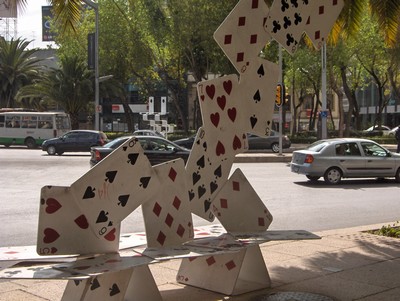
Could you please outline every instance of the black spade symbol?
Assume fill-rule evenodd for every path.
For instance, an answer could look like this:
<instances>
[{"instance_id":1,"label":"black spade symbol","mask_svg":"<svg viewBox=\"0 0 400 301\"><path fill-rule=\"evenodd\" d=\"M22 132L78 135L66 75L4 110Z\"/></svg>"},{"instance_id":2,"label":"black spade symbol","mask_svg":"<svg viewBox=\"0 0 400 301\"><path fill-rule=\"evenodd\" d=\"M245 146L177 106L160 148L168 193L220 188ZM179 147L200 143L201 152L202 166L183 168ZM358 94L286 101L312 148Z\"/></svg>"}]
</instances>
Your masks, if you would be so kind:
<instances>
[{"instance_id":1,"label":"black spade symbol","mask_svg":"<svg viewBox=\"0 0 400 301\"><path fill-rule=\"evenodd\" d=\"M250 116L250 121L252 129L254 128L257 123L258 120L255 116L254 114L251 118Z\"/></svg>"},{"instance_id":2,"label":"black spade symbol","mask_svg":"<svg viewBox=\"0 0 400 301\"><path fill-rule=\"evenodd\" d=\"M217 177L221 177L222 175L222 168L220 164L216 169L215 168L214 175Z\"/></svg>"},{"instance_id":3,"label":"black spade symbol","mask_svg":"<svg viewBox=\"0 0 400 301\"><path fill-rule=\"evenodd\" d=\"M261 99L260 93L258 89L257 92L254 94L253 99L257 104Z\"/></svg>"},{"instance_id":4,"label":"black spade symbol","mask_svg":"<svg viewBox=\"0 0 400 301\"><path fill-rule=\"evenodd\" d=\"M74 280L74 284L77 286L81 284L82 280Z\"/></svg>"},{"instance_id":5,"label":"black spade symbol","mask_svg":"<svg viewBox=\"0 0 400 301\"><path fill-rule=\"evenodd\" d=\"M194 186L201 178L201 175L197 173L193 173L192 177L193 183Z\"/></svg>"},{"instance_id":6,"label":"black spade symbol","mask_svg":"<svg viewBox=\"0 0 400 301\"><path fill-rule=\"evenodd\" d=\"M210 189L211 193L213 193L217 190L218 186L216 182L211 182L210 185Z\"/></svg>"},{"instance_id":7,"label":"black spade symbol","mask_svg":"<svg viewBox=\"0 0 400 301\"><path fill-rule=\"evenodd\" d=\"M196 161L198 167L203 168L204 168L205 164L205 160L203 155L197 162Z\"/></svg>"},{"instance_id":8,"label":"black spade symbol","mask_svg":"<svg viewBox=\"0 0 400 301\"><path fill-rule=\"evenodd\" d=\"M86 189L86 190L83 196L83 199L87 199L94 198L95 196L95 192L94 194L95 188L93 188L90 186L89 185Z\"/></svg>"},{"instance_id":9,"label":"black spade symbol","mask_svg":"<svg viewBox=\"0 0 400 301\"><path fill-rule=\"evenodd\" d=\"M192 201L195 196L195 192L194 194L193 190L189 190L191 191L188 191L189 196L189 200Z\"/></svg>"},{"instance_id":10,"label":"black spade symbol","mask_svg":"<svg viewBox=\"0 0 400 301\"><path fill-rule=\"evenodd\" d=\"M118 286L115 282L110 289L110 296L113 296L119 293L120 293L120 291Z\"/></svg>"},{"instance_id":11,"label":"black spade symbol","mask_svg":"<svg viewBox=\"0 0 400 301\"><path fill-rule=\"evenodd\" d=\"M98 280L97 279L96 277L92 282L91 285L90 289L93 290L94 290L100 287L100 284Z\"/></svg>"},{"instance_id":12,"label":"black spade symbol","mask_svg":"<svg viewBox=\"0 0 400 301\"><path fill-rule=\"evenodd\" d=\"M209 200L205 200L204 203L204 209L206 213L210 208L211 204L211 201Z\"/></svg>"},{"instance_id":13,"label":"black spade symbol","mask_svg":"<svg viewBox=\"0 0 400 301\"><path fill-rule=\"evenodd\" d=\"M198 195L200 199L206 192L206 187L205 189L204 185L200 186L198 188Z\"/></svg>"},{"instance_id":14,"label":"black spade symbol","mask_svg":"<svg viewBox=\"0 0 400 301\"><path fill-rule=\"evenodd\" d=\"M141 185L139 185L146 189L151 179L151 177L144 177L140 178Z\"/></svg>"},{"instance_id":15,"label":"black spade symbol","mask_svg":"<svg viewBox=\"0 0 400 301\"><path fill-rule=\"evenodd\" d=\"M265 74L264 68L262 64L261 64L257 71L257 73L259 76L260 77L264 76Z\"/></svg>"},{"instance_id":16,"label":"black spade symbol","mask_svg":"<svg viewBox=\"0 0 400 301\"><path fill-rule=\"evenodd\" d=\"M106 177L106 181L110 182L108 183L113 183L118 172L119 171L109 171L105 173Z\"/></svg>"},{"instance_id":17,"label":"black spade symbol","mask_svg":"<svg viewBox=\"0 0 400 301\"><path fill-rule=\"evenodd\" d=\"M119 200L118 205L119 205L123 207L125 207L128 201L130 195L120 195L118 198L118 202Z\"/></svg>"},{"instance_id":18,"label":"black spade symbol","mask_svg":"<svg viewBox=\"0 0 400 301\"><path fill-rule=\"evenodd\" d=\"M132 153L128 155L128 160L129 158L128 163L130 163L131 165L135 165L138 157L140 155L137 153Z\"/></svg>"},{"instance_id":19,"label":"black spade symbol","mask_svg":"<svg viewBox=\"0 0 400 301\"><path fill-rule=\"evenodd\" d=\"M108 216L107 218L108 212L103 211L105 210L100 210L102 211L100 212L96 221L96 223L100 223L107 222L108 220Z\"/></svg>"}]
</instances>

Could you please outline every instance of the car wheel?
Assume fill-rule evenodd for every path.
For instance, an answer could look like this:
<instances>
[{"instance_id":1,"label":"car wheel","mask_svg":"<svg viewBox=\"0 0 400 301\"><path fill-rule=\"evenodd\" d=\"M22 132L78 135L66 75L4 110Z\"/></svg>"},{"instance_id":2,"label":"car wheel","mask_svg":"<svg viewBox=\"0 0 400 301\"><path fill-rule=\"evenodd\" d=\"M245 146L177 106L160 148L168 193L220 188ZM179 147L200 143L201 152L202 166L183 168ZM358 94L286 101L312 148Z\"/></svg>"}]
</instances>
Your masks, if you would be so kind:
<instances>
[{"instance_id":1,"label":"car wheel","mask_svg":"<svg viewBox=\"0 0 400 301\"><path fill-rule=\"evenodd\" d=\"M8 148L10 147L10 144L4 144L5 147Z\"/></svg>"},{"instance_id":2,"label":"car wheel","mask_svg":"<svg viewBox=\"0 0 400 301\"><path fill-rule=\"evenodd\" d=\"M331 184L339 184L341 180L342 176L342 173L340 169L336 167L332 167L326 171L324 175L324 179L326 183Z\"/></svg>"},{"instance_id":3,"label":"car wheel","mask_svg":"<svg viewBox=\"0 0 400 301\"><path fill-rule=\"evenodd\" d=\"M64 152L60 151L59 152L58 150L57 155L61 156Z\"/></svg>"},{"instance_id":4,"label":"car wheel","mask_svg":"<svg viewBox=\"0 0 400 301\"><path fill-rule=\"evenodd\" d=\"M312 176L306 175L307 178L312 182L317 182L318 181L320 177L318 176Z\"/></svg>"},{"instance_id":5,"label":"car wheel","mask_svg":"<svg viewBox=\"0 0 400 301\"><path fill-rule=\"evenodd\" d=\"M400 183L400 167L396 172L395 179L397 183Z\"/></svg>"},{"instance_id":6,"label":"car wheel","mask_svg":"<svg viewBox=\"0 0 400 301\"><path fill-rule=\"evenodd\" d=\"M49 155L54 155L56 154L56 150L55 146L51 145L49 147L48 145L47 152Z\"/></svg>"},{"instance_id":7,"label":"car wheel","mask_svg":"<svg viewBox=\"0 0 400 301\"><path fill-rule=\"evenodd\" d=\"M274 153L278 153L280 149L279 148L279 144L277 143L272 143L271 148Z\"/></svg>"},{"instance_id":8,"label":"car wheel","mask_svg":"<svg viewBox=\"0 0 400 301\"><path fill-rule=\"evenodd\" d=\"M32 149L36 148L36 143L34 139L32 138L27 138L25 141L25 145L30 149Z\"/></svg>"}]
</instances>

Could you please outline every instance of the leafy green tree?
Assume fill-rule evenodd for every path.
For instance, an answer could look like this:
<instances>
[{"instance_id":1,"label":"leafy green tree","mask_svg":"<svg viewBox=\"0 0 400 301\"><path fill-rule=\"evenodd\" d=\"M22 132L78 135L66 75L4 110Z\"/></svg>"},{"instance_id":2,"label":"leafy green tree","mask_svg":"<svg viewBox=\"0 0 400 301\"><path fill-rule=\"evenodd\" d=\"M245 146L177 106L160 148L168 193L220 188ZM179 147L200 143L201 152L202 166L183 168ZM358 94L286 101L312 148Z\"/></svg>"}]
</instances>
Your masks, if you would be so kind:
<instances>
[{"instance_id":1,"label":"leafy green tree","mask_svg":"<svg viewBox=\"0 0 400 301\"><path fill-rule=\"evenodd\" d=\"M30 42L23 39L19 39L8 41L0 37L0 107L15 107L16 103L15 97L18 91L22 87L31 83L37 77L40 68L38 64L41 61L33 56L37 51L37 49L28 50L27 48Z\"/></svg>"},{"instance_id":2,"label":"leafy green tree","mask_svg":"<svg viewBox=\"0 0 400 301\"><path fill-rule=\"evenodd\" d=\"M87 111L87 105L92 98L93 100L93 73L88 71L84 63L76 57L69 57L61 60L60 68L52 68L47 72L42 74L41 78L36 81L32 84L21 88L17 96L19 99L27 97L37 97L42 99L46 102L51 102L59 104L64 110L64 111L70 115L72 129L79 129L79 120L78 118L80 113Z\"/></svg>"}]
</instances>

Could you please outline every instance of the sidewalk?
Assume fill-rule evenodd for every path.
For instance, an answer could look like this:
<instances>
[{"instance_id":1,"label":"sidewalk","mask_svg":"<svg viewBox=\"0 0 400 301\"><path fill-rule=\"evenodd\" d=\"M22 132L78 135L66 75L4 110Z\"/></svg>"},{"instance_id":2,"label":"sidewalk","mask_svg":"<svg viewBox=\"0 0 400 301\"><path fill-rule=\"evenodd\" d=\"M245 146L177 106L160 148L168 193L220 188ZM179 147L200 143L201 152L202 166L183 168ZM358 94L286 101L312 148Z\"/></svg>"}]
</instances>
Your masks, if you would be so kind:
<instances>
[{"instance_id":1,"label":"sidewalk","mask_svg":"<svg viewBox=\"0 0 400 301\"><path fill-rule=\"evenodd\" d=\"M164 301L209 301L224 300L241 301L262 300L274 292L304 292L322 295L337 300L345 301L349 300L378 301L399 300L400 292L400 239L396 239L369 234L362 231L379 228L387 223L353 228L316 232L322 239L318 240L270 242L260 245L272 282L272 288L232 297L178 284L175 279L179 266L179 260L171 261L160 264L149 265ZM23 300L36 301L49 300L53 301L60 300L67 281L54 280L50 281L28 280L0 280L0 301L19 301Z\"/></svg>"}]
</instances>

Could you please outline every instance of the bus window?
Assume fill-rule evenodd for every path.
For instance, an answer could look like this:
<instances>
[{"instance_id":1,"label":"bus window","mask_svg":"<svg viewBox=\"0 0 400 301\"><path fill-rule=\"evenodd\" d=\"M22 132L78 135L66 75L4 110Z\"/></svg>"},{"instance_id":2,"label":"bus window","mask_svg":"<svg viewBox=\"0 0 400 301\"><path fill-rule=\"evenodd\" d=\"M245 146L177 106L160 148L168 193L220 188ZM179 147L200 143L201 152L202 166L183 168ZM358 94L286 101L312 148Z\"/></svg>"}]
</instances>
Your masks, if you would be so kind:
<instances>
[{"instance_id":1,"label":"bus window","mask_svg":"<svg viewBox=\"0 0 400 301\"><path fill-rule=\"evenodd\" d=\"M0 114L0 128L3 128L5 124L5 116L1 116Z\"/></svg>"},{"instance_id":2,"label":"bus window","mask_svg":"<svg viewBox=\"0 0 400 301\"><path fill-rule=\"evenodd\" d=\"M6 116L6 127L9 128L20 128L20 116Z\"/></svg>"},{"instance_id":3,"label":"bus window","mask_svg":"<svg viewBox=\"0 0 400 301\"><path fill-rule=\"evenodd\" d=\"M28 120L28 128L37 128L37 116L30 116L30 118Z\"/></svg>"},{"instance_id":4,"label":"bus window","mask_svg":"<svg viewBox=\"0 0 400 301\"><path fill-rule=\"evenodd\" d=\"M39 120L38 127L44 129L51 129L53 128L52 123L52 117L50 116L39 116Z\"/></svg>"}]
</instances>

